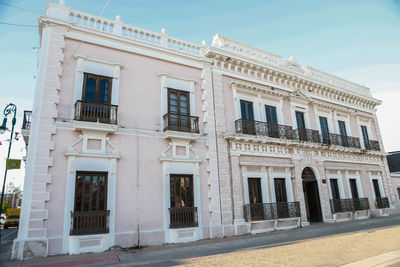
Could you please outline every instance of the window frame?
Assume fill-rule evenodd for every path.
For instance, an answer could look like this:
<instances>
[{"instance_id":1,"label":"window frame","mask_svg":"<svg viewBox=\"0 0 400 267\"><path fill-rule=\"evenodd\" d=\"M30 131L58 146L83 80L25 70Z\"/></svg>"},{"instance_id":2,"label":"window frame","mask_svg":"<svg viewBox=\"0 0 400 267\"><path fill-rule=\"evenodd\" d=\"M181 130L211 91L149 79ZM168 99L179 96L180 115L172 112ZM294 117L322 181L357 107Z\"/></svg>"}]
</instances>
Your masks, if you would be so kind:
<instances>
[{"instance_id":1,"label":"window frame","mask_svg":"<svg viewBox=\"0 0 400 267\"><path fill-rule=\"evenodd\" d=\"M169 200L170 204L170 208L187 207L196 207L195 202L195 195L194 182L194 178L192 174L179 174L171 173L169 176L170 183L169 184L170 198ZM171 188L177 183L172 183L173 178L181 178L182 176L189 177L190 179L191 197L191 206L187 206L185 202L185 205L186 206L180 206L172 205L172 200L174 197L176 204L176 199L178 195L176 195L176 191L174 190L172 193ZM186 201L186 195L185 197L185 201Z\"/></svg>"},{"instance_id":2,"label":"window frame","mask_svg":"<svg viewBox=\"0 0 400 267\"><path fill-rule=\"evenodd\" d=\"M76 171L75 176L75 187L73 209L74 212L85 212L85 210L83 210L83 195L82 193L81 199L82 203L81 206L81 210L79 211L76 210L77 188L78 189L77 179L78 175L86 176L90 175L91 177L95 176L99 176L101 175L105 176L104 187L105 185L104 196L104 210L98 210L100 209L95 210L91 209L87 210L88 212L91 211L103 211L107 210L108 198L108 172L90 171ZM92 186L90 186L89 193L89 208L91 205L91 201L90 201L92 193ZM91 179L91 185L92 183L92 178ZM84 186L81 190L83 191Z\"/></svg>"},{"instance_id":3,"label":"window frame","mask_svg":"<svg viewBox=\"0 0 400 267\"><path fill-rule=\"evenodd\" d=\"M100 103L99 101L98 100L100 84L100 79L103 79L108 80L108 81L110 85L109 92L109 96L107 105L111 105L112 91L112 89L113 77L106 76L100 75L95 74L91 73L84 72L83 75L83 83L81 100L86 102L85 98L86 88L86 82L88 77L92 76L96 78L96 86L95 101L92 103ZM104 104L105 103L101 103L102 104Z\"/></svg>"},{"instance_id":4,"label":"window frame","mask_svg":"<svg viewBox=\"0 0 400 267\"><path fill-rule=\"evenodd\" d=\"M167 90L167 112L170 114L178 115L182 116L186 116L190 117L191 116L190 105L190 92L182 90L171 88L168 87ZM171 113L170 108L170 93L173 92L177 94L177 102L178 112L176 113ZM187 100L188 106L187 105L188 114L181 114L180 99L180 95L182 95L182 94L187 96Z\"/></svg>"},{"instance_id":5,"label":"window frame","mask_svg":"<svg viewBox=\"0 0 400 267\"><path fill-rule=\"evenodd\" d=\"M278 119L277 108L274 106L268 105L264 105L265 115L266 121L267 123L278 124ZM269 111L270 115L268 118L267 111L267 109L271 110ZM269 123L268 121L269 117L271 121ZM275 114L275 118L272 117L274 117L273 114ZM275 122L272 120L275 119ZM275 113L271 112L274 111Z\"/></svg>"}]
</instances>

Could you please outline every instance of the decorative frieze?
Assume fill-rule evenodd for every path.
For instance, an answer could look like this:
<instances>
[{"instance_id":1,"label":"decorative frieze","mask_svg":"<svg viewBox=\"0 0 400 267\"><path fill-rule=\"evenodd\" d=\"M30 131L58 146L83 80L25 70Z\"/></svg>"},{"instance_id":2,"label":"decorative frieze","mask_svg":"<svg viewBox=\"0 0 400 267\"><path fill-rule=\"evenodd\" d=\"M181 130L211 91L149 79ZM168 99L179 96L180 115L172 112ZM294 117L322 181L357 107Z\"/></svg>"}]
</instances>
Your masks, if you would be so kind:
<instances>
[{"instance_id":1,"label":"decorative frieze","mask_svg":"<svg viewBox=\"0 0 400 267\"><path fill-rule=\"evenodd\" d=\"M241 141L231 141L229 142L230 146L230 151L231 155L249 155L271 157L281 157L295 159L310 159L310 161L328 161L349 162L353 162L367 164L381 164L381 157L377 155L330 151L319 149L318 150L314 149L295 147L273 144L263 144Z\"/></svg>"}]
</instances>

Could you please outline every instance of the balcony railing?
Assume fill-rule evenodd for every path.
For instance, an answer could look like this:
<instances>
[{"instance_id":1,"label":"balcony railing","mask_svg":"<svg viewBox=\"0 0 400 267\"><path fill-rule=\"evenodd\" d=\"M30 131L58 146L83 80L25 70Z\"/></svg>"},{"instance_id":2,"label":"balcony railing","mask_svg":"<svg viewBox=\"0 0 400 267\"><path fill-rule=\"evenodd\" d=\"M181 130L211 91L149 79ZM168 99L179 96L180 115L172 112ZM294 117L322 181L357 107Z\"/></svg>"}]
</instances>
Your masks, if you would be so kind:
<instances>
[{"instance_id":1,"label":"balcony railing","mask_svg":"<svg viewBox=\"0 0 400 267\"><path fill-rule=\"evenodd\" d=\"M109 233L109 209L104 211L79 211L71 212L71 228L70 235L81 235L100 234Z\"/></svg>"},{"instance_id":2,"label":"balcony railing","mask_svg":"<svg viewBox=\"0 0 400 267\"><path fill-rule=\"evenodd\" d=\"M118 106L116 105L112 105L97 103L86 102L78 100L75 104L75 114L74 119L79 121L83 121L98 122L112 124L117 124L117 120Z\"/></svg>"},{"instance_id":3,"label":"balcony railing","mask_svg":"<svg viewBox=\"0 0 400 267\"><path fill-rule=\"evenodd\" d=\"M288 139L293 139L293 130L291 126L281 125L277 124L251 120L241 119L235 120L236 133L241 133L246 134L266 136L275 138Z\"/></svg>"},{"instance_id":4,"label":"balcony railing","mask_svg":"<svg viewBox=\"0 0 400 267\"><path fill-rule=\"evenodd\" d=\"M31 126L32 111L26 111L25 109L24 114L24 115L22 127L23 130L30 130Z\"/></svg>"},{"instance_id":5,"label":"balcony railing","mask_svg":"<svg viewBox=\"0 0 400 267\"><path fill-rule=\"evenodd\" d=\"M294 130L294 133L295 139L302 141L317 143L321 143L321 138L319 133L320 132L316 130L301 128L297 128L299 129Z\"/></svg>"},{"instance_id":6,"label":"balcony railing","mask_svg":"<svg viewBox=\"0 0 400 267\"><path fill-rule=\"evenodd\" d=\"M375 204L377 209L390 208L389 201L387 197L382 197L384 198L376 198L376 200Z\"/></svg>"},{"instance_id":7,"label":"balcony railing","mask_svg":"<svg viewBox=\"0 0 400 267\"><path fill-rule=\"evenodd\" d=\"M164 131L168 130L186 132L195 133L199 133L199 118L194 116L176 114L170 113L168 113L163 116L164 124Z\"/></svg>"},{"instance_id":8,"label":"balcony railing","mask_svg":"<svg viewBox=\"0 0 400 267\"><path fill-rule=\"evenodd\" d=\"M198 222L197 207L176 207L172 208L169 208L170 220L170 228L179 228L192 227L196 227L198 226Z\"/></svg>"},{"instance_id":9,"label":"balcony railing","mask_svg":"<svg viewBox=\"0 0 400 267\"><path fill-rule=\"evenodd\" d=\"M366 150L369 150L380 151L380 146L378 141L373 140L369 140L369 142L364 142L364 146Z\"/></svg>"},{"instance_id":10,"label":"balcony railing","mask_svg":"<svg viewBox=\"0 0 400 267\"><path fill-rule=\"evenodd\" d=\"M274 220L275 219L292 218L301 217L300 210L300 206L299 202L279 202L277 203L268 203L250 204L244 205L243 210L244 208L244 217L246 221Z\"/></svg>"},{"instance_id":11,"label":"balcony railing","mask_svg":"<svg viewBox=\"0 0 400 267\"><path fill-rule=\"evenodd\" d=\"M351 199L331 199L330 201L331 209L332 213L351 212L359 211L364 210L370 210L368 198L353 198Z\"/></svg>"},{"instance_id":12,"label":"balcony railing","mask_svg":"<svg viewBox=\"0 0 400 267\"><path fill-rule=\"evenodd\" d=\"M323 133L322 136L322 141L324 144L341 146L345 147L360 148L360 143L359 138L349 136L345 136L337 134L329 133Z\"/></svg>"}]
</instances>

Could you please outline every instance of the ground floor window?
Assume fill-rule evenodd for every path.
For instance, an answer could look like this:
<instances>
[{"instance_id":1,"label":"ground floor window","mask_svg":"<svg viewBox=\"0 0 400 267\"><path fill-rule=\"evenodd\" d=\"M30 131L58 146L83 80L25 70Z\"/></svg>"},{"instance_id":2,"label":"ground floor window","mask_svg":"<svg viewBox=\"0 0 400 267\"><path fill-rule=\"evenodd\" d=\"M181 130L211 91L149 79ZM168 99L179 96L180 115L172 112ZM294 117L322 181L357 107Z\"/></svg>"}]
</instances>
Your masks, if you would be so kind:
<instances>
[{"instance_id":1,"label":"ground floor window","mask_svg":"<svg viewBox=\"0 0 400 267\"><path fill-rule=\"evenodd\" d=\"M194 196L193 175L170 174L170 206L169 210L170 216L170 228L193 227L197 226L197 207L195 207Z\"/></svg>"},{"instance_id":2,"label":"ground floor window","mask_svg":"<svg viewBox=\"0 0 400 267\"><path fill-rule=\"evenodd\" d=\"M75 191L74 211L72 214L72 224L71 235L108 233L108 222L109 212L107 209L107 172L76 172Z\"/></svg>"},{"instance_id":3,"label":"ground floor window","mask_svg":"<svg viewBox=\"0 0 400 267\"><path fill-rule=\"evenodd\" d=\"M340 196L338 184L338 180L336 179L330 179L330 185L331 189L332 199L340 199Z\"/></svg>"},{"instance_id":4,"label":"ground floor window","mask_svg":"<svg viewBox=\"0 0 400 267\"><path fill-rule=\"evenodd\" d=\"M350 187L352 198L359 198L359 196L357 186L357 180L355 179L349 179Z\"/></svg>"},{"instance_id":5,"label":"ground floor window","mask_svg":"<svg viewBox=\"0 0 400 267\"><path fill-rule=\"evenodd\" d=\"M381 197L381 195L379 185L379 181L377 179L373 179L372 181L373 183L374 191L376 199L382 198Z\"/></svg>"},{"instance_id":6,"label":"ground floor window","mask_svg":"<svg viewBox=\"0 0 400 267\"><path fill-rule=\"evenodd\" d=\"M252 204L263 203L262 197L261 180L260 178L248 178L249 199L249 203Z\"/></svg>"}]
</instances>

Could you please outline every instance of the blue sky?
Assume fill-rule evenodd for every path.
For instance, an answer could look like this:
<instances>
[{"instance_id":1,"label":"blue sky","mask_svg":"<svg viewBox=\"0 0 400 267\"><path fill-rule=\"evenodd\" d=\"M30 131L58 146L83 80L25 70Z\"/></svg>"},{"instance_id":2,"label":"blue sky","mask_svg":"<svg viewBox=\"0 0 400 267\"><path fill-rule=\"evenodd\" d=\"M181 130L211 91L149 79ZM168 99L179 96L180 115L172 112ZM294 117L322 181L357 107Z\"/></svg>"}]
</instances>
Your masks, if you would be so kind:
<instances>
[{"instance_id":1,"label":"blue sky","mask_svg":"<svg viewBox=\"0 0 400 267\"><path fill-rule=\"evenodd\" d=\"M376 0L296 1L290 0L248 1L208 0L204 1L174 0L165 1L133 0L111 0L102 17L113 18L119 14L123 22L160 33L161 28L166 28L167 34L196 43L206 40L209 45L213 36L218 33L238 41L288 58L293 55L301 65L307 65L370 87L374 96L384 101L377 111L386 151L400 150L400 142L397 137L400 130L399 108L400 92L400 0ZM24 109L31 109L34 87L34 77L36 70L36 55L31 49L38 45L38 30L34 27L19 27L0 24L0 110L11 101L18 105L20 117ZM47 0L0 0L0 22L31 25L37 25L39 14L44 14ZM107 0L66 0L66 5L93 14L98 14ZM30 12L15 8L10 5L26 9ZM1 145L0 154L5 146Z\"/></svg>"}]
</instances>

